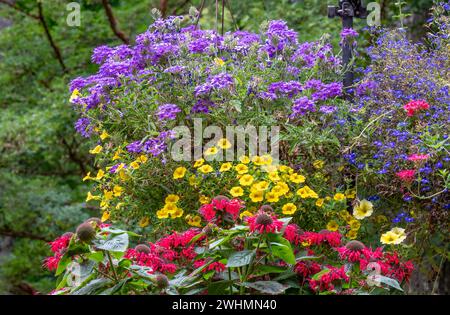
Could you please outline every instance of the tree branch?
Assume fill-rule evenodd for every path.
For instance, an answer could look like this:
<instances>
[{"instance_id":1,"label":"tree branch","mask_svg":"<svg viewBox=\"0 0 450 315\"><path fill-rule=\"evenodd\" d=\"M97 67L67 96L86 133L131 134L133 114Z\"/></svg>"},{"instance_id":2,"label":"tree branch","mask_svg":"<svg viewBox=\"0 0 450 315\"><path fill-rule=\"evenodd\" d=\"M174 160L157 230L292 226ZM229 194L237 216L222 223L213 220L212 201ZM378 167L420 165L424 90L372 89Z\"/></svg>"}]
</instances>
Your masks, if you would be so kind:
<instances>
[{"instance_id":1,"label":"tree branch","mask_svg":"<svg viewBox=\"0 0 450 315\"><path fill-rule=\"evenodd\" d=\"M168 5L168 0L160 0L160 10L163 18L164 17L165 17L167 13Z\"/></svg>"},{"instance_id":2,"label":"tree branch","mask_svg":"<svg viewBox=\"0 0 450 315\"><path fill-rule=\"evenodd\" d=\"M42 5L41 1L38 1L37 6L38 4L38 10L39 14L38 19L44 29L47 38L50 44L59 63L63 71L63 72L67 72L67 69L65 65L59 48L55 43L52 37L47 24L44 17Z\"/></svg>"},{"instance_id":3,"label":"tree branch","mask_svg":"<svg viewBox=\"0 0 450 315\"><path fill-rule=\"evenodd\" d=\"M39 17L31 13L25 11L20 8L13 3L10 2L6 0L0 0L0 3L2 3L19 12L20 13L37 20L39 20Z\"/></svg>"},{"instance_id":4,"label":"tree branch","mask_svg":"<svg viewBox=\"0 0 450 315\"><path fill-rule=\"evenodd\" d=\"M68 154L70 159L78 165L83 175L87 173L86 168L82 159L80 159L76 153L73 148L62 135L60 135L62 144L66 147Z\"/></svg>"},{"instance_id":5,"label":"tree branch","mask_svg":"<svg viewBox=\"0 0 450 315\"><path fill-rule=\"evenodd\" d=\"M102 3L109 21L111 28L116 36L120 39L126 44L129 44L129 40L127 36L119 29L118 30L117 22L116 18L115 18L111 7L108 0L102 0Z\"/></svg>"}]
</instances>

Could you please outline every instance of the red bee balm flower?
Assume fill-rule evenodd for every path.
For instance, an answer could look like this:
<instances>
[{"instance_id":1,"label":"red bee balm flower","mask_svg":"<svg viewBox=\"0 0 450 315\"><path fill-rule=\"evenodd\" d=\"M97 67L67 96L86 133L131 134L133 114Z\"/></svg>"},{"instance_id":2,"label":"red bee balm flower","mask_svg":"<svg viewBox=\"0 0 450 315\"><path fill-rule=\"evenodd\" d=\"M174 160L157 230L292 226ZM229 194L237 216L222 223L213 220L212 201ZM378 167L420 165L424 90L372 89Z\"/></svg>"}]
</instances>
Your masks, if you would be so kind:
<instances>
[{"instance_id":1,"label":"red bee balm flower","mask_svg":"<svg viewBox=\"0 0 450 315\"><path fill-rule=\"evenodd\" d=\"M414 100L416 101L411 101L405 105L403 107L409 117L415 116L414 115L415 113L421 110L425 110L429 109L429 105L426 101L420 100Z\"/></svg>"},{"instance_id":2,"label":"red bee balm flower","mask_svg":"<svg viewBox=\"0 0 450 315\"><path fill-rule=\"evenodd\" d=\"M262 234L263 233L274 233L281 230L282 226L283 226L283 222L277 220L276 216L267 214L263 211L259 211L258 213L251 217L247 217L247 222L250 228L250 231L253 232L257 231Z\"/></svg>"},{"instance_id":3,"label":"red bee balm flower","mask_svg":"<svg viewBox=\"0 0 450 315\"><path fill-rule=\"evenodd\" d=\"M415 174L415 170L411 169L412 170L403 170L396 173L396 174L402 181L407 182L412 182L414 179Z\"/></svg>"},{"instance_id":4,"label":"red bee balm flower","mask_svg":"<svg viewBox=\"0 0 450 315\"><path fill-rule=\"evenodd\" d=\"M424 155L418 154L413 154L407 157L409 158L406 158L410 161L418 161L425 160L429 158L429 155L427 154L422 154Z\"/></svg>"}]
</instances>

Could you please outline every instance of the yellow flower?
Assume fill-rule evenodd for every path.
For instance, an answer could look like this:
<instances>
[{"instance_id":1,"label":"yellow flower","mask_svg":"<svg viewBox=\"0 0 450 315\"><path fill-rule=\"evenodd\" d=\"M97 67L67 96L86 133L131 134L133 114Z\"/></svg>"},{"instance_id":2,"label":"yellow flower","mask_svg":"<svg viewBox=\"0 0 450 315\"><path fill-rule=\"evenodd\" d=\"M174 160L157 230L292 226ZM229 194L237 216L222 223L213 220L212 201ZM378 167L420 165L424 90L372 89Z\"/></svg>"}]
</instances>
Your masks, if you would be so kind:
<instances>
[{"instance_id":1,"label":"yellow flower","mask_svg":"<svg viewBox=\"0 0 450 315\"><path fill-rule=\"evenodd\" d=\"M271 156L268 154L266 154L262 156L261 159L262 163L266 165L268 165L272 164L273 160Z\"/></svg>"},{"instance_id":2,"label":"yellow flower","mask_svg":"<svg viewBox=\"0 0 450 315\"><path fill-rule=\"evenodd\" d=\"M225 63L221 58L216 57L215 59L214 57L214 63L218 66L222 67Z\"/></svg>"},{"instance_id":3,"label":"yellow flower","mask_svg":"<svg viewBox=\"0 0 450 315\"><path fill-rule=\"evenodd\" d=\"M342 210L339 212L339 216L343 219L345 220L349 215L350 217L350 213L346 210Z\"/></svg>"},{"instance_id":4,"label":"yellow flower","mask_svg":"<svg viewBox=\"0 0 450 315\"><path fill-rule=\"evenodd\" d=\"M201 158L201 159L195 161L194 163L194 167L197 168L203 165L205 161L205 160Z\"/></svg>"},{"instance_id":5,"label":"yellow flower","mask_svg":"<svg viewBox=\"0 0 450 315\"><path fill-rule=\"evenodd\" d=\"M134 162L130 163L130 166L134 169L139 169L140 166L138 162L136 161L132 161Z\"/></svg>"},{"instance_id":6,"label":"yellow flower","mask_svg":"<svg viewBox=\"0 0 450 315\"><path fill-rule=\"evenodd\" d=\"M80 96L81 96L81 94L78 89L74 89L70 97L69 101L72 102Z\"/></svg>"},{"instance_id":7,"label":"yellow flower","mask_svg":"<svg viewBox=\"0 0 450 315\"><path fill-rule=\"evenodd\" d=\"M282 186L277 185L275 186L271 189L271 192L277 195L277 196L281 196L284 195L284 190Z\"/></svg>"},{"instance_id":8,"label":"yellow flower","mask_svg":"<svg viewBox=\"0 0 450 315\"><path fill-rule=\"evenodd\" d=\"M100 204L100 208L103 210L107 209L109 206L109 202L105 200L102 200Z\"/></svg>"},{"instance_id":9,"label":"yellow flower","mask_svg":"<svg viewBox=\"0 0 450 315\"><path fill-rule=\"evenodd\" d=\"M328 222L327 227L326 225L327 230L332 231L337 231L339 227L339 226L336 221L332 220Z\"/></svg>"},{"instance_id":10,"label":"yellow flower","mask_svg":"<svg viewBox=\"0 0 450 315\"><path fill-rule=\"evenodd\" d=\"M323 206L324 200L323 198L318 198L315 204L315 205L320 208Z\"/></svg>"},{"instance_id":11,"label":"yellow flower","mask_svg":"<svg viewBox=\"0 0 450 315\"><path fill-rule=\"evenodd\" d=\"M122 192L123 192L123 188L121 186L117 185L115 185L113 189L114 195L114 196L118 197L121 196Z\"/></svg>"},{"instance_id":12,"label":"yellow flower","mask_svg":"<svg viewBox=\"0 0 450 315\"><path fill-rule=\"evenodd\" d=\"M381 215L377 215L375 219L378 224L381 224L388 221L389 220L385 217L387 216Z\"/></svg>"},{"instance_id":13,"label":"yellow flower","mask_svg":"<svg viewBox=\"0 0 450 315\"><path fill-rule=\"evenodd\" d=\"M390 232L391 232L397 235L398 237L398 239L393 243L395 244L399 244L403 242L406 238L406 236L405 229L397 227L393 227L395 228L392 228Z\"/></svg>"},{"instance_id":14,"label":"yellow flower","mask_svg":"<svg viewBox=\"0 0 450 315\"><path fill-rule=\"evenodd\" d=\"M358 231L354 230L350 230L346 235L347 238L350 239L356 239L358 235Z\"/></svg>"},{"instance_id":15,"label":"yellow flower","mask_svg":"<svg viewBox=\"0 0 450 315\"><path fill-rule=\"evenodd\" d=\"M247 211L242 211L244 212L240 213L239 217L240 215L240 219L242 219L244 217L252 217L253 215L253 213L249 211L245 210Z\"/></svg>"},{"instance_id":16,"label":"yellow flower","mask_svg":"<svg viewBox=\"0 0 450 315\"><path fill-rule=\"evenodd\" d=\"M288 193L289 191L290 190L288 185L284 182L278 182L276 186L277 187L281 187L282 191L282 195L283 193L284 195Z\"/></svg>"},{"instance_id":17,"label":"yellow flower","mask_svg":"<svg viewBox=\"0 0 450 315\"><path fill-rule=\"evenodd\" d=\"M217 146L218 146L223 149L228 149L233 145L225 138L223 138L218 141Z\"/></svg>"},{"instance_id":18,"label":"yellow flower","mask_svg":"<svg viewBox=\"0 0 450 315\"><path fill-rule=\"evenodd\" d=\"M184 212L181 208L178 208L174 211L169 213L172 219L173 218L178 218L182 216Z\"/></svg>"},{"instance_id":19,"label":"yellow flower","mask_svg":"<svg viewBox=\"0 0 450 315\"><path fill-rule=\"evenodd\" d=\"M248 167L244 164L239 164L235 166L235 170L236 170L238 174L244 174L248 172Z\"/></svg>"},{"instance_id":20,"label":"yellow flower","mask_svg":"<svg viewBox=\"0 0 450 315\"><path fill-rule=\"evenodd\" d=\"M256 188L261 191L264 191L268 189L269 185L270 184L266 181L261 181L257 183L256 184Z\"/></svg>"},{"instance_id":21,"label":"yellow flower","mask_svg":"<svg viewBox=\"0 0 450 315\"><path fill-rule=\"evenodd\" d=\"M100 169L97 174L96 176L96 180L100 180L104 177L105 173L102 169Z\"/></svg>"},{"instance_id":22,"label":"yellow flower","mask_svg":"<svg viewBox=\"0 0 450 315\"><path fill-rule=\"evenodd\" d=\"M345 195L341 193L336 193L333 198L336 201L341 201L346 199Z\"/></svg>"},{"instance_id":23,"label":"yellow flower","mask_svg":"<svg viewBox=\"0 0 450 315\"><path fill-rule=\"evenodd\" d=\"M185 167L179 167L177 168L176 168L173 174L173 178L175 179L179 179L184 177L187 170Z\"/></svg>"},{"instance_id":24,"label":"yellow flower","mask_svg":"<svg viewBox=\"0 0 450 315\"><path fill-rule=\"evenodd\" d=\"M103 148L101 145L97 145L94 149L89 150L90 153L93 154L97 154L101 152Z\"/></svg>"},{"instance_id":25,"label":"yellow flower","mask_svg":"<svg viewBox=\"0 0 450 315\"><path fill-rule=\"evenodd\" d=\"M156 212L157 218L159 219L163 219L168 218L168 214L169 215L167 211L164 208Z\"/></svg>"},{"instance_id":26,"label":"yellow flower","mask_svg":"<svg viewBox=\"0 0 450 315\"><path fill-rule=\"evenodd\" d=\"M115 207L116 210L118 210L126 203L120 202L119 202Z\"/></svg>"},{"instance_id":27,"label":"yellow flower","mask_svg":"<svg viewBox=\"0 0 450 315\"><path fill-rule=\"evenodd\" d=\"M102 141L109 137L109 135L104 129L102 133L100 136L100 138Z\"/></svg>"},{"instance_id":28,"label":"yellow flower","mask_svg":"<svg viewBox=\"0 0 450 315\"><path fill-rule=\"evenodd\" d=\"M111 200L113 197L113 191L104 190L103 193L104 193L104 197L103 195L105 201Z\"/></svg>"},{"instance_id":29,"label":"yellow flower","mask_svg":"<svg viewBox=\"0 0 450 315\"><path fill-rule=\"evenodd\" d=\"M86 201L87 202L91 200L100 200L101 198L100 196L92 195L90 191L89 193L88 191Z\"/></svg>"},{"instance_id":30,"label":"yellow flower","mask_svg":"<svg viewBox=\"0 0 450 315\"><path fill-rule=\"evenodd\" d=\"M113 172L116 173L117 173L124 168L125 164L124 163L120 163L117 167L115 171Z\"/></svg>"},{"instance_id":31,"label":"yellow flower","mask_svg":"<svg viewBox=\"0 0 450 315\"><path fill-rule=\"evenodd\" d=\"M107 221L110 217L110 212L108 211L104 211L101 218L101 222L103 222Z\"/></svg>"},{"instance_id":32,"label":"yellow flower","mask_svg":"<svg viewBox=\"0 0 450 315\"><path fill-rule=\"evenodd\" d=\"M218 153L218 151L217 147L213 146L213 147L208 148L204 153L205 156L214 155Z\"/></svg>"},{"instance_id":33,"label":"yellow flower","mask_svg":"<svg viewBox=\"0 0 450 315\"><path fill-rule=\"evenodd\" d=\"M291 174L289 178L291 182L299 184L297 183L304 183L305 181L305 177L296 173L292 173L294 174Z\"/></svg>"},{"instance_id":34,"label":"yellow flower","mask_svg":"<svg viewBox=\"0 0 450 315\"><path fill-rule=\"evenodd\" d=\"M251 159L254 164L260 166L260 165L264 165L265 164L265 160L262 157L258 156L253 156L252 159Z\"/></svg>"},{"instance_id":35,"label":"yellow flower","mask_svg":"<svg viewBox=\"0 0 450 315\"><path fill-rule=\"evenodd\" d=\"M249 196L253 203L254 202L259 202L263 201L264 197L264 195L263 191L259 190L257 191L251 192L251 194Z\"/></svg>"},{"instance_id":36,"label":"yellow flower","mask_svg":"<svg viewBox=\"0 0 450 315\"><path fill-rule=\"evenodd\" d=\"M198 182L198 181L195 175L191 175L189 178L189 185L194 186L196 186Z\"/></svg>"},{"instance_id":37,"label":"yellow flower","mask_svg":"<svg viewBox=\"0 0 450 315\"><path fill-rule=\"evenodd\" d=\"M230 194L234 197L239 197L243 195L244 191L242 188L242 187L237 186L232 188L231 187Z\"/></svg>"},{"instance_id":38,"label":"yellow flower","mask_svg":"<svg viewBox=\"0 0 450 315\"><path fill-rule=\"evenodd\" d=\"M144 163L146 163L148 161L148 157L145 155L140 155L138 158L139 162Z\"/></svg>"},{"instance_id":39,"label":"yellow flower","mask_svg":"<svg viewBox=\"0 0 450 315\"><path fill-rule=\"evenodd\" d=\"M280 169L278 170L284 173L288 172L289 168L288 166L284 165L279 165L278 169Z\"/></svg>"},{"instance_id":40,"label":"yellow flower","mask_svg":"<svg viewBox=\"0 0 450 315\"><path fill-rule=\"evenodd\" d=\"M359 204L354 207L353 211L353 215L356 219L361 220L372 215L373 211L373 205L371 202L364 199Z\"/></svg>"},{"instance_id":41,"label":"yellow flower","mask_svg":"<svg viewBox=\"0 0 450 315\"><path fill-rule=\"evenodd\" d=\"M239 181L240 185L245 186L249 186L253 183L254 179L252 175L246 174L241 177Z\"/></svg>"},{"instance_id":42,"label":"yellow flower","mask_svg":"<svg viewBox=\"0 0 450 315\"><path fill-rule=\"evenodd\" d=\"M120 155L120 151L122 150L117 150L119 151L116 151L112 159L112 161L113 161L117 160L121 158Z\"/></svg>"},{"instance_id":43,"label":"yellow flower","mask_svg":"<svg viewBox=\"0 0 450 315\"><path fill-rule=\"evenodd\" d=\"M282 209L282 213L286 215L290 215L295 213L297 211L297 207L292 203L288 203L284 205L283 205Z\"/></svg>"},{"instance_id":44,"label":"yellow flower","mask_svg":"<svg viewBox=\"0 0 450 315\"><path fill-rule=\"evenodd\" d=\"M142 229L143 228L149 225L150 222L150 218L148 217L144 217L139 221L139 225Z\"/></svg>"},{"instance_id":45,"label":"yellow flower","mask_svg":"<svg viewBox=\"0 0 450 315\"><path fill-rule=\"evenodd\" d=\"M228 162L227 163L223 163L220 168L219 171L221 172L225 172L231 169L232 167L232 163Z\"/></svg>"},{"instance_id":46,"label":"yellow flower","mask_svg":"<svg viewBox=\"0 0 450 315\"><path fill-rule=\"evenodd\" d=\"M359 230L361 225L359 221L355 220L350 220L352 221L349 221L350 228L353 230Z\"/></svg>"},{"instance_id":47,"label":"yellow flower","mask_svg":"<svg viewBox=\"0 0 450 315\"><path fill-rule=\"evenodd\" d=\"M177 208L176 204L172 203L168 203L164 205L163 210L170 214L171 214L177 211L178 207Z\"/></svg>"},{"instance_id":48,"label":"yellow flower","mask_svg":"<svg viewBox=\"0 0 450 315\"><path fill-rule=\"evenodd\" d=\"M312 198L317 199L318 197L317 193L313 191L310 187L305 185L305 186L297 190L296 194L300 196L300 197L304 199L308 198Z\"/></svg>"},{"instance_id":49,"label":"yellow flower","mask_svg":"<svg viewBox=\"0 0 450 315\"><path fill-rule=\"evenodd\" d=\"M124 170L123 169L119 171L119 176L122 181L125 181L129 179L130 177L130 176L126 174Z\"/></svg>"},{"instance_id":50,"label":"yellow flower","mask_svg":"<svg viewBox=\"0 0 450 315\"><path fill-rule=\"evenodd\" d=\"M185 218L188 224L192 226L199 227L201 227L201 217L197 215L193 217L191 215L187 215Z\"/></svg>"},{"instance_id":51,"label":"yellow flower","mask_svg":"<svg viewBox=\"0 0 450 315\"><path fill-rule=\"evenodd\" d=\"M350 189L345 191L345 195L347 198L352 199L356 197L356 190L354 189Z\"/></svg>"},{"instance_id":52,"label":"yellow flower","mask_svg":"<svg viewBox=\"0 0 450 315\"><path fill-rule=\"evenodd\" d=\"M279 196L276 194L272 192L268 192L265 197L268 202L272 202L275 203L279 201Z\"/></svg>"},{"instance_id":53,"label":"yellow flower","mask_svg":"<svg viewBox=\"0 0 450 315\"><path fill-rule=\"evenodd\" d=\"M82 179L84 181L93 179L94 178L90 177L91 172L88 172L86 176Z\"/></svg>"},{"instance_id":54,"label":"yellow flower","mask_svg":"<svg viewBox=\"0 0 450 315\"><path fill-rule=\"evenodd\" d=\"M395 233L391 231L389 231L381 235L380 242L383 244L398 244L399 236Z\"/></svg>"},{"instance_id":55,"label":"yellow flower","mask_svg":"<svg viewBox=\"0 0 450 315\"><path fill-rule=\"evenodd\" d=\"M210 173L214 170L213 169L210 165L204 164L206 165L202 165L199 169L199 171L205 174Z\"/></svg>"},{"instance_id":56,"label":"yellow flower","mask_svg":"<svg viewBox=\"0 0 450 315\"><path fill-rule=\"evenodd\" d=\"M165 199L165 203L177 203L179 201L180 197L177 195L173 194L169 194Z\"/></svg>"},{"instance_id":57,"label":"yellow flower","mask_svg":"<svg viewBox=\"0 0 450 315\"><path fill-rule=\"evenodd\" d=\"M278 174L278 172L270 172L268 176L270 180L274 181L275 182L280 180L280 178Z\"/></svg>"},{"instance_id":58,"label":"yellow flower","mask_svg":"<svg viewBox=\"0 0 450 315\"><path fill-rule=\"evenodd\" d=\"M261 169L266 172L269 173L277 173L278 169L276 165L275 165L269 164L271 165L265 165L261 166Z\"/></svg>"},{"instance_id":59,"label":"yellow flower","mask_svg":"<svg viewBox=\"0 0 450 315\"><path fill-rule=\"evenodd\" d=\"M199 202L202 204L208 204L210 202L210 198L204 195L201 195L199 199Z\"/></svg>"},{"instance_id":60,"label":"yellow flower","mask_svg":"<svg viewBox=\"0 0 450 315\"><path fill-rule=\"evenodd\" d=\"M317 169L319 169L323 168L324 164L324 161L320 160L317 160L313 162L313 167Z\"/></svg>"},{"instance_id":61,"label":"yellow flower","mask_svg":"<svg viewBox=\"0 0 450 315\"><path fill-rule=\"evenodd\" d=\"M240 157L239 160L240 162L244 164L248 164L250 162L250 158L248 156L244 155Z\"/></svg>"}]
</instances>

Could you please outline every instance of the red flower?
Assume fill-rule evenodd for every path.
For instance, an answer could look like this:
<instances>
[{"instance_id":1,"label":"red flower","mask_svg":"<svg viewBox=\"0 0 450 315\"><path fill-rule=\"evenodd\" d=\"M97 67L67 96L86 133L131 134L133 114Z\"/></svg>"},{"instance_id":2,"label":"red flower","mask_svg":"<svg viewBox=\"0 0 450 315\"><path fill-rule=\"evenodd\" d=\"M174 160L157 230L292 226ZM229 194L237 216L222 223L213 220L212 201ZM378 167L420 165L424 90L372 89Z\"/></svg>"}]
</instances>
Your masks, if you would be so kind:
<instances>
[{"instance_id":1,"label":"red flower","mask_svg":"<svg viewBox=\"0 0 450 315\"><path fill-rule=\"evenodd\" d=\"M71 238L73 234L71 233L67 233L62 236L49 243L50 245L51 251L55 253L58 253L65 249L66 249L69 244Z\"/></svg>"},{"instance_id":2,"label":"red flower","mask_svg":"<svg viewBox=\"0 0 450 315\"><path fill-rule=\"evenodd\" d=\"M429 105L426 101L422 100L417 100L415 101L411 101L405 105L404 105L403 109L407 112L407 116L411 117L412 116L417 112L421 110L425 110L429 109L430 106Z\"/></svg>"},{"instance_id":3,"label":"red flower","mask_svg":"<svg viewBox=\"0 0 450 315\"><path fill-rule=\"evenodd\" d=\"M350 262L355 262L359 261L362 256L364 252L365 246L364 244L358 241L349 241L345 246L337 248L337 250L341 259L344 259Z\"/></svg>"},{"instance_id":4,"label":"red flower","mask_svg":"<svg viewBox=\"0 0 450 315\"><path fill-rule=\"evenodd\" d=\"M257 231L260 233L274 233L281 230L282 226L283 226L283 222L279 221L274 215L270 215L263 211L259 211L258 213L251 217L246 218L249 225L251 233Z\"/></svg>"},{"instance_id":5,"label":"red flower","mask_svg":"<svg viewBox=\"0 0 450 315\"><path fill-rule=\"evenodd\" d=\"M300 238L299 231L300 230L298 226L294 224L288 224L285 229L283 237L289 241L291 243L296 245L300 242Z\"/></svg>"},{"instance_id":6,"label":"red flower","mask_svg":"<svg viewBox=\"0 0 450 315\"><path fill-rule=\"evenodd\" d=\"M317 262L307 261L299 261L294 267L294 271L298 274L306 278L319 272L320 272L321 268L319 264Z\"/></svg>"},{"instance_id":7,"label":"red flower","mask_svg":"<svg viewBox=\"0 0 450 315\"><path fill-rule=\"evenodd\" d=\"M324 241L328 243L331 247L337 247L341 245L341 240L342 236L339 232L324 230L319 233L323 236L322 241Z\"/></svg>"},{"instance_id":8,"label":"red flower","mask_svg":"<svg viewBox=\"0 0 450 315\"><path fill-rule=\"evenodd\" d=\"M411 169L412 170L403 170L396 173L396 174L402 181L407 182L411 182L414 180L415 174L415 170Z\"/></svg>"},{"instance_id":9,"label":"red flower","mask_svg":"<svg viewBox=\"0 0 450 315\"><path fill-rule=\"evenodd\" d=\"M225 207L226 207L226 212L232 215L234 220L235 219L238 217L240 209L243 207L242 202L238 199L234 199L228 202L227 203Z\"/></svg>"},{"instance_id":10,"label":"red flower","mask_svg":"<svg viewBox=\"0 0 450 315\"><path fill-rule=\"evenodd\" d=\"M346 282L348 282L349 278L345 272L344 266L337 268L330 266L328 267L329 271L324 274L317 280L310 279L309 282L311 289L315 291L330 291L334 289L334 283L339 280Z\"/></svg>"},{"instance_id":11,"label":"red flower","mask_svg":"<svg viewBox=\"0 0 450 315\"><path fill-rule=\"evenodd\" d=\"M214 209L214 208L213 204L205 204L200 208L199 213L203 216L206 221L211 222L216 216L216 212Z\"/></svg>"},{"instance_id":12,"label":"red flower","mask_svg":"<svg viewBox=\"0 0 450 315\"><path fill-rule=\"evenodd\" d=\"M425 160L429 158L429 155L427 154L413 154L411 155L406 158L410 161L418 161Z\"/></svg>"}]
</instances>

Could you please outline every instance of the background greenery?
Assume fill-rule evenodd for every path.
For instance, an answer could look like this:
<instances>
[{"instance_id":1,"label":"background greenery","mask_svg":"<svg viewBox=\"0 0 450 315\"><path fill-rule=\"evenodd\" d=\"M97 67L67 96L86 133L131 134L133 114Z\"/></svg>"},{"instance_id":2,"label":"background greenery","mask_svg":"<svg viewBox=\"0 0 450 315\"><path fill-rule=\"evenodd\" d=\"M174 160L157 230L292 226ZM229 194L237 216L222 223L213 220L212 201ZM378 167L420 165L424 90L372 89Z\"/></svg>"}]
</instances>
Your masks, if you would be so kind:
<instances>
[{"instance_id":1,"label":"background greenery","mask_svg":"<svg viewBox=\"0 0 450 315\"><path fill-rule=\"evenodd\" d=\"M27 294L39 292L47 293L53 285L54 278L41 267L43 257L49 253L46 243L67 230L73 230L76 224L89 216L98 215L98 211L85 207L84 198L87 188L80 179L90 168L91 158L87 153L87 145L74 130L75 115L69 103L68 82L77 76L93 73L96 66L90 63L90 56L93 49L101 44L116 45L128 40L132 42L135 35L143 32L152 21L151 8L159 8L163 15L186 14L191 6L201 8L202 0L76 0L81 6L81 27L69 27L66 22L68 0L0 0L0 224L0 293ZM225 8L224 30L242 29L256 31L263 22L273 19L285 19L292 28L300 31L301 41L317 40L324 32L329 33L336 46L339 40L340 21L336 19L327 19L326 6L339 1L307 0L254 0L250 1L228 0L229 6ZM408 15L404 19L412 38L418 38L424 30L421 26L426 19L426 11L433 3L429 0L419 0L406 2L403 9ZM219 18L216 22L215 0L205 0L200 23L204 28L221 28L220 14L222 1L219 1ZM399 24L397 1L379 0L382 7L382 24L386 26ZM109 4L119 29L114 32L105 10L105 4ZM357 29L364 27L366 22L360 20L355 23ZM368 41L361 40L359 44L362 48ZM121 31L125 36L116 36Z\"/></svg>"}]
</instances>

